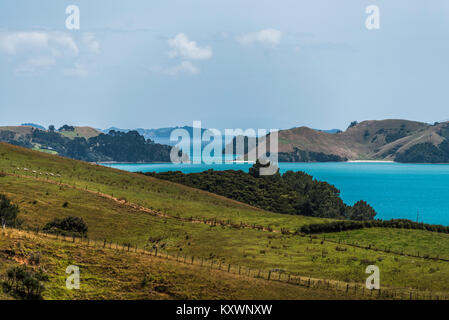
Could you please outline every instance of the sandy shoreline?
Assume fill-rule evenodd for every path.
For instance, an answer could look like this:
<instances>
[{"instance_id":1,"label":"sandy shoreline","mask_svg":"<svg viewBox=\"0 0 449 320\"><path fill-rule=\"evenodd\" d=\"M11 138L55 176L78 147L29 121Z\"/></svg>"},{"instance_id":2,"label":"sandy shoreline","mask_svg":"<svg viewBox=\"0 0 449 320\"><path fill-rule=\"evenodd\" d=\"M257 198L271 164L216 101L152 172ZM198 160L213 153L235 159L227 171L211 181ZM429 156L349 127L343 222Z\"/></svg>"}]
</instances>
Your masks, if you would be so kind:
<instances>
[{"instance_id":1,"label":"sandy shoreline","mask_svg":"<svg viewBox=\"0 0 449 320\"><path fill-rule=\"evenodd\" d=\"M385 160L349 160L345 162L354 163L395 163L395 161Z\"/></svg>"}]
</instances>

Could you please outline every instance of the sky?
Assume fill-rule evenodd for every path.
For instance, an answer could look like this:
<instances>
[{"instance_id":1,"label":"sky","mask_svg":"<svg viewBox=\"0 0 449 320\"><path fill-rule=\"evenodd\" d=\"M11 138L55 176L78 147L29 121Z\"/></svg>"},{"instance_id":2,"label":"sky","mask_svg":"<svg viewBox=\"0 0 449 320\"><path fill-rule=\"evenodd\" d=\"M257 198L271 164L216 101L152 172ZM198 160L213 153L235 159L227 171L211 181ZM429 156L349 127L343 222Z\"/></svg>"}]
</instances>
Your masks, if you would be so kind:
<instances>
[{"instance_id":1,"label":"sky","mask_svg":"<svg viewBox=\"0 0 449 320\"><path fill-rule=\"evenodd\" d=\"M28 122L44 125L86 125L98 128L154 128L189 125L196 121L209 128L251 128L282 129L301 126L323 129L345 129L351 121L397 118L429 122L449 119L449 2L445 0L424 1L412 0L383 1L325 0L304 1L296 0L166 0L162 1L134 0L69 0L1 0L0 5L0 125L17 125ZM66 8L71 5L79 7L80 29L68 29ZM379 10L379 29L368 29L366 8L374 4Z\"/></svg>"}]
</instances>

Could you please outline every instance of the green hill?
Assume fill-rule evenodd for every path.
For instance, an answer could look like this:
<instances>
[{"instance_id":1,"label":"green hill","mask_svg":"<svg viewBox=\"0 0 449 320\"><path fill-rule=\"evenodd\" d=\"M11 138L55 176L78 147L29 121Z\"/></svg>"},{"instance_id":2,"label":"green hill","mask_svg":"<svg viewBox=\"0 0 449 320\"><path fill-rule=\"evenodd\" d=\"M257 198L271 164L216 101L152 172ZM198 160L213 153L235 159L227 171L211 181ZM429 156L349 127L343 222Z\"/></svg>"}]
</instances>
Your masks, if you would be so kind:
<instances>
[{"instance_id":1,"label":"green hill","mask_svg":"<svg viewBox=\"0 0 449 320\"><path fill-rule=\"evenodd\" d=\"M152 298L222 298L228 291L233 298L333 298L376 298L378 293L367 292L362 289L366 280L365 267L373 263L381 269L382 298L404 298L412 292L413 297L444 297L449 296L449 263L442 258L448 256L449 240L446 235L419 230L365 229L354 231L354 235L346 233L334 233L328 236L308 236L284 231L295 231L304 225L330 221L325 219L274 213L203 191L143 175L126 172L0 143L0 193L4 194L20 207L19 218L23 220L22 229L42 231L45 224L56 218L72 216L81 217L88 225L87 238L70 244L39 234L37 240L0 236L0 273L4 273L9 266L29 263L21 256L11 256L11 247L21 246L27 253L38 251L50 276L46 298L100 298L113 297L119 299ZM71 294L62 286L65 268L68 263L81 265L87 272L89 290ZM119 251L137 248L170 257L161 269L149 261L123 253L107 251L106 244L119 246ZM271 274L270 281L288 281L302 277L301 287L291 289L292 284L271 289L257 279L259 272L266 279ZM202 262L227 272L210 280ZM150 290L136 289L137 284L143 280L147 268L151 269ZM195 257L195 266L184 264L178 268L177 261L187 260ZM239 284L238 270L244 276L254 279ZM365 235L368 241L358 246L353 244ZM225 289L213 289L221 281L226 282ZM388 249L390 246L404 250L400 254ZM167 284L158 289L160 276ZM438 248L426 246L431 243L439 243ZM369 242L379 242L377 246L368 246ZM228 265L235 276L228 275ZM420 250L419 256L409 255ZM426 241L407 241L414 238ZM340 241L339 234L348 241ZM311 277L312 285L306 283ZM98 247L92 250L93 242Z\"/></svg>"},{"instance_id":2,"label":"green hill","mask_svg":"<svg viewBox=\"0 0 449 320\"><path fill-rule=\"evenodd\" d=\"M76 127L65 125L57 130L43 130L30 126L6 127L0 127L0 141L52 154L57 154L67 157L92 162L104 162L108 161L127 162L141 162L170 161L170 155L171 147L155 143L151 140L147 140L135 131L123 132L112 131L107 134L102 133L97 130L90 127Z\"/></svg>"}]
</instances>

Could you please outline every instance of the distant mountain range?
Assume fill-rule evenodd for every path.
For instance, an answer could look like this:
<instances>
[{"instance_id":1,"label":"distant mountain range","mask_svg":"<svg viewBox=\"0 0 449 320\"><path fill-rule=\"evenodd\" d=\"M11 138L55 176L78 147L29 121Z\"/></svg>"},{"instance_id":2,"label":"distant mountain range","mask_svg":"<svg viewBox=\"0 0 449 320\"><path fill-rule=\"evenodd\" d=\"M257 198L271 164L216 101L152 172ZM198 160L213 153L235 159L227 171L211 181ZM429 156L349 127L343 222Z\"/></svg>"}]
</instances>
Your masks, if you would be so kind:
<instances>
[{"instance_id":1,"label":"distant mountain range","mask_svg":"<svg viewBox=\"0 0 449 320\"><path fill-rule=\"evenodd\" d=\"M394 119L364 121L360 123L354 122L344 131L336 129L328 130L319 130L306 127L299 127L279 131L279 162L317 162L359 160L384 160L402 162L425 163L449 163L449 122L444 122L431 124L413 121ZM169 148L178 142L169 140L173 129L185 129L193 138L193 127L188 126L153 129L122 129L113 127L102 131L89 127L77 127L65 126L71 130L42 130L39 125L29 124L23 126L0 127L0 141L28 147L47 152L59 154L90 161L124 161L126 155L120 154L120 143L132 143L135 148L140 144L147 144L145 154L136 153L126 161L168 161ZM114 154L107 154L106 145L100 152L96 145L92 144L93 138L103 142L103 136L112 131L115 137L108 141L114 149ZM245 137L239 136L232 141L244 141L245 146L244 153L257 144L254 137ZM118 131L124 134L137 131L138 135L117 135ZM77 138L84 138L87 144L83 146ZM259 139L259 143L265 140L269 141L270 135ZM148 154L155 151L156 157ZM72 148L82 148L75 152ZM209 142L202 141L203 146ZM123 150L128 147L122 144ZM202 133L207 130L202 128ZM235 154L240 153L235 150Z\"/></svg>"}]
</instances>

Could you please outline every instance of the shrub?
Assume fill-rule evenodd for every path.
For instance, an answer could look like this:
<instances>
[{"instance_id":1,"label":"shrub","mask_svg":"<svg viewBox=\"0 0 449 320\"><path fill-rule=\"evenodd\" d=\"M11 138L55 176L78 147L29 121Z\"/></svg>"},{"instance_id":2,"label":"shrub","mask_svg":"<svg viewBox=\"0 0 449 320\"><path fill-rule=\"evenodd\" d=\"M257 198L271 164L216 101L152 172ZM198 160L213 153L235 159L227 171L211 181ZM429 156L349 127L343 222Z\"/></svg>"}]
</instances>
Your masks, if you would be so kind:
<instances>
[{"instance_id":1,"label":"shrub","mask_svg":"<svg viewBox=\"0 0 449 320\"><path fill-rule=\"evenodd\" d=\"M88 229L87 225L82 218L70 216L63 219L57 218L50 222L45 225L43 229L45 232L64 235L67 236L79 236L81 237L86 236Z\"/></svg>"},{"instance_id":2,"label":"shrub","mask_svg":"<svg viewBox=\"0 0 449 320\"><path fill-rule=\"evenodd\" d=\"M8 199L5 195L1 194L0 195L0 220L1 226L6 226L17 227L21 224L17 216L19 212L19 210L18 206L11 203L10 199Z\"/></svg>"},{"instance_id":3,"label":"shrub","mask_svg":"<svg viewBox=\"0 0 449 320\"><path fill-rule=\"evenodd\" d=\"M423 230L442 233L449 233L449 227L438 225L434 225L419 223L405 219L393 219L384 221L380 220L362 221L352 221L346 220L323 223L304 225L297 231L304 234L330 233L353 230L365 228L379 227L380 228L401 228Z\"/></svg>"},{"instance_id":4,"label":"shrub","mask_svg":"<svg viewBox=\"0 0 449 320\"><path fill-rule=\"evenodd\" d=\"M49 280L48 276L44 273L42 269L36 271L31 268L22 265L22 266L13 267L7 270L6 277L6 281L2 284L6 292L9 292L15 296L24 299L42 299L41 293L45 290L44 282L48 282Z\"/></svg>"},{"instance_id":5,"label":"shrub","mask_svg":"<svg viewBox=\"0 0 449 320\"><path fill-rule=\"evenodd\" d=\"M366 202L362 200L361 200L356 203L348 210L347 211L347 218L351 220L360 221L369 220L373 220L376 214L375 210Z\"/></svg>"}]
</instances>

